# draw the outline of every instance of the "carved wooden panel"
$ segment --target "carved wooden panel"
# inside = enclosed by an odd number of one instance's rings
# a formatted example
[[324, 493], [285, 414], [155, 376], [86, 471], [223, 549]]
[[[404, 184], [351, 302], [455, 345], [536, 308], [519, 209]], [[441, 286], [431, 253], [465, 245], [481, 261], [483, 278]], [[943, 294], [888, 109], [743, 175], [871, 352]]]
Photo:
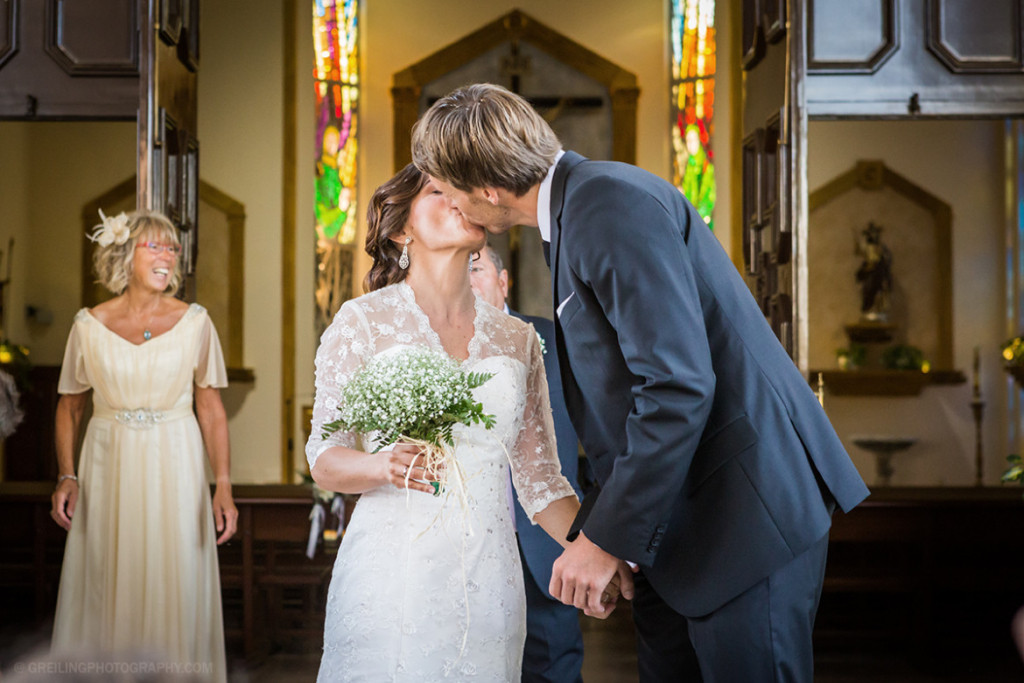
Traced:
[[53, 119], [134, 119], [138, 108], [140, 49], [138, 38], [139, 8], [144, 0], [0, 0], [0, 119], [40, 120]]
[[875, 73], [899, 48], [899, 16], [896, 5], [897, 0], [876, 0], [852, 2], [848, 0], [810, 0], [807, 11], [808, 71], [823, 73]]
[[786, 264], [790, 262], [792, 251], [792, 225], [783, 217], [787, 215], [790, 188], [788, 169], [790, 144], [784, 139], [783, 121], [785, 116], [784, 108], [768, 119], [765, 127], [761, 190], [762, 198], [762, 214], [761, 221], [767, 232], [766, 239], [766, 248], [772, 255], [774, 265]]
[[762, 25], [765, 39], [770, 43], [775, 43], [781, 40], [785, 37], [786, 29], [786, 0], [761, 0], [762, 6], [762, 10], [761, 14], [763, 23]]
[[138, 70], [138, 51], [136, 6], [133, 2], [113, 1], [83, 3], [70, 0], [47, 0], [45, 50], [57, 64], [69, 74], [75, 76], [101, 76], [136, 75]]
[[757, 129], [743, 140], [742, 153], [742, 211], [743, 257], [747, 275], [756, 276], [760, 271], [762, 200], [763, 196], [762, 185], [764, 135], [763, 129]]
[[0, 10], [0, 67], [18, 52], [18, 32], [17, 13], [20, 0], [6, 0]]
[[765, 51], [765, 33], [762, 24], [762, 2], [770, 2], [774, 0], [742, 0], [742, 18], [741, 37], [742, 63], [745, 70], [752, 69], [763, 58]]
[[788, 294], [778, 293], [771, 298], [771, 310], [769, 316], [769, 321], [773, 329], [783, 346], [791, 356], [794, 352], [793, 319], [793, 304], [792, 299]]
[[183, 0], [182, 19], [183, 23], [181, 37], [178, 43], [178, 55], [181, 62], [191, 70], [196, 71], [199, 65], [199, 45], [200, 29], [199, 0]]
[[183, 22], [183, 0], [158, 0], [159, 10], [159, 27], [158, 32], [161, 40], [170, 45], [176, 45], [180, 39]]
[[1022, 51], [1022, 16], [1024, 9], [1023, 0], [986, 0], [983, 11], [979, 11], [977, 2], [970, 0], [927, 0], [927, 47], [952, 73], [995, 73], [1024, 71], [1024, 55]]
[[967, 117], [1016, 118], [1024, 112], [1024, 0], [808, 0], [808, 66], [806, 82], [807, 113], [811, 118], [856, 117]]

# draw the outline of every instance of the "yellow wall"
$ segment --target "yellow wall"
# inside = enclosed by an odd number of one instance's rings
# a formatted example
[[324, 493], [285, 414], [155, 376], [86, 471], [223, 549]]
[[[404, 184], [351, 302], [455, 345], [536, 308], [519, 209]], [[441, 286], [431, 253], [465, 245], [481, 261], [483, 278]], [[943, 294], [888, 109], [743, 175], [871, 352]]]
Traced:
[[[882, 159], [889, 168], [953, 206], [952, 246], [953, 336], [954, 366], [965, 372], [970, 380], [975, 345], [981, 348], [982, 366], [981, 385], [986, 405], [984, 431], [986, 483], [996, 484], [1011, 448], [1007, 438], [1007, 378], [1000, 368], [999, 345], [1006, 339], [1004, 315], [1005, 270], [1003, 245], [1004, 211], [1003, 123], [998, 121], [840, 122], [811, 122], [808, 150], [808, 183], [812, 192], [852, 167], [857, 160]], [[826, 410], [866, 481], [874, 482], [874, 458], [854, 445], [850, 437], [855, 434], [909, 435], [920, 439], [909, 451], [895, 455], [893, 485], [968, 485], [974, 482], [975, 435], [971, 407], [971, 384], [929, 387], [918, 398], [829, 397]], [[857, 298], [857, 285], [849, 282], [851, 296]], [[902, 226], [883, 226], [896, 231]]]
[[[5, 157], [0, 166], [0, 247], [5, 249], [9, 238], [15, 237], [13, 273], [5, 317], [11, 340], [30, 346], [32, 363], [59, 366], [74, 314], [81, 306], [81, 257], [83, 247], [82, 206], [135, 173], [135, 124], [127, 122], [33, 122], [29, 123], [0, 123], [0, 153]], [[25, 315], [25, 305], [33, 305], [53, 314], [53, 323], [46, 325], [30, 323]]]
[[198, 119], [201, 178], [245, 205], [246, 217], [245, 250], [236, 257], [245, 259], [245, 365], [255, 370], [255, 384], [234, 386], [225, 392], [225, 403], [231, 416], [232, 477], [237, 482], [271, 482], [280, 481], [281, 401], [281, 278], [283, 43], [281, 3], [268, 0], [248, 3], [245, 12], [228, 3], [202, 2], [201, 60], [198, 83]]

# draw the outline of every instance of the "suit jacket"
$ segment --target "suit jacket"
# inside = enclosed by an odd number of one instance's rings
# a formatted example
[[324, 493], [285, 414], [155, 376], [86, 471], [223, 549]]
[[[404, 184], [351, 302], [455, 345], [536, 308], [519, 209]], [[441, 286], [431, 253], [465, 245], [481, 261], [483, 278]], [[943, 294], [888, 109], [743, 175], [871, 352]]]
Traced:
[[557, 309], [556, 343], [568, 411], [602, 488], [587, 498], [574, 527], [612, 555], [638, 563], [659, 595], [678, 612], [691, 617], [709, 613], [782, 566], [827, 534], [836, 502], [846, 512], [869, 494], [809, 385], [776, 338], [738, 272], [700, 216], [673, 185], [638, 168], [621, 163], [592, 161], [568, 151], [556, 165], [551, 196], [551, 257], [553, 297]]
[[[565, 406], [554, 338], [554, 325], [552, 321], [541, 317], [523, 315], [515, 311], [509, 311], [514, 316], [532, 324], [545, 344], [544, 361], [559, 457], [562, 472], [579, 496], [578, 473], [578, 440]], [[532, 523], [515, 496], [515, 513], [518, 538], [528, 569], [543, 592], [553, 599], [548, 590], [552, 572], [552, 565], [562, 552], [562, 546], [553, 539], [538, 525]]]

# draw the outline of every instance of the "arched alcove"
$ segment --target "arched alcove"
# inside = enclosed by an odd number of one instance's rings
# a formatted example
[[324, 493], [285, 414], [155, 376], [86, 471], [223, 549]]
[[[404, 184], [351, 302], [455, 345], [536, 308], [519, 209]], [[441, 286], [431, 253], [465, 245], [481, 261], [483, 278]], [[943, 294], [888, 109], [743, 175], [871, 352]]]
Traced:
[[[515, 91], [516, 71], [522, 68], [522, 62], [515, 63], [523, 45], [533, 46], [558, 62], [601, 84], [604, 88], [610, 101], [612, 134], [611, 159], [631, 163], [636, 161], [636, 108], [639, 91], [636, 75], [516, 9], [504, 16], [487, 24], [448, 46], [424, 58], [393, 76], [394, 140], [394, 164], [396, 172], [411, 160], [410, 140], [412, 127], [424, 107], [424, 91], [428, 85], [488, 52], [505, 45], [510, 47], [509, 59], [505, 64]], [[567, 98], [559, 98], [556, 92], [551, 98], [557, 101], [544, 103], [550, 108], [573, 103]]]
[[[411, 130], [416, 120], [433, 102], [459, 86], [475, 82], [498, 83], [523, 96], [544, 116], [566, 147], [592, 158], [636, 162], [636, 111], [639, 92], [636, 75], [516, 9], [393, 75], [394, 139], [394, 164], [396, 172], [411, 160]], [[524, 313], [550, 316], [549, 272], [542, 258], [538, 231], [515, 228], [506, 235], [491, 238], [491, 246], [502, 256], [510, 274], [509, 306]]]
[[[196, 300], [207, 309], [220, 337], [231, 381], [252, 382], [253, 370], [244, 368], [244, 288], [245, 272], [244, 259], [232, 256], [244, 252], [246, 214], [244, 204], [205, 181], [200, 181], [198, 212], [204, 228], [198, 233], [199, 245], [195, 274]], [[109, 292], [96, 282], [92, 270], [93, 245], [87, 236], [98, 222], [100, 208], [107, 216], [135, 209], [137, 180], [133, 175], [85, 203], [81, 211], [82, 231], [81, 294], [82, 306], [91, 307], [110, 297]]]

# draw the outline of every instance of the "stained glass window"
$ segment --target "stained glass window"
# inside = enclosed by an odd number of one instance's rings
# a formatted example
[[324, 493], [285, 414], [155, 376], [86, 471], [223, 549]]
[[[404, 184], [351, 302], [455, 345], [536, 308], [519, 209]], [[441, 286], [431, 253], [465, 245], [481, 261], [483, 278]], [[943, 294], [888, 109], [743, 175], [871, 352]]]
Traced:
[[359, 79], [359, 0], [313, 0], [313, 33], [315, 56], [316, 131], [315, 212], [318, 276], [316, 294], [319, 325], [326, 327], [341, 303], [351, 295], [352, 263], [357, 224], [357, 204], [356, 187], [357, 175]]
[[713, 228], [712, 216], [716, 198], [716, 186], [714, 168], [714, 157], [710, 142], [713, 131], [714, 97], [716, 52], [714, 0], [670, 0], [671, 11], [670, 26], [672, 46], [671, 103], [671, 134], [673, 154], [673, 182], [697, 209], [706, 222]]

